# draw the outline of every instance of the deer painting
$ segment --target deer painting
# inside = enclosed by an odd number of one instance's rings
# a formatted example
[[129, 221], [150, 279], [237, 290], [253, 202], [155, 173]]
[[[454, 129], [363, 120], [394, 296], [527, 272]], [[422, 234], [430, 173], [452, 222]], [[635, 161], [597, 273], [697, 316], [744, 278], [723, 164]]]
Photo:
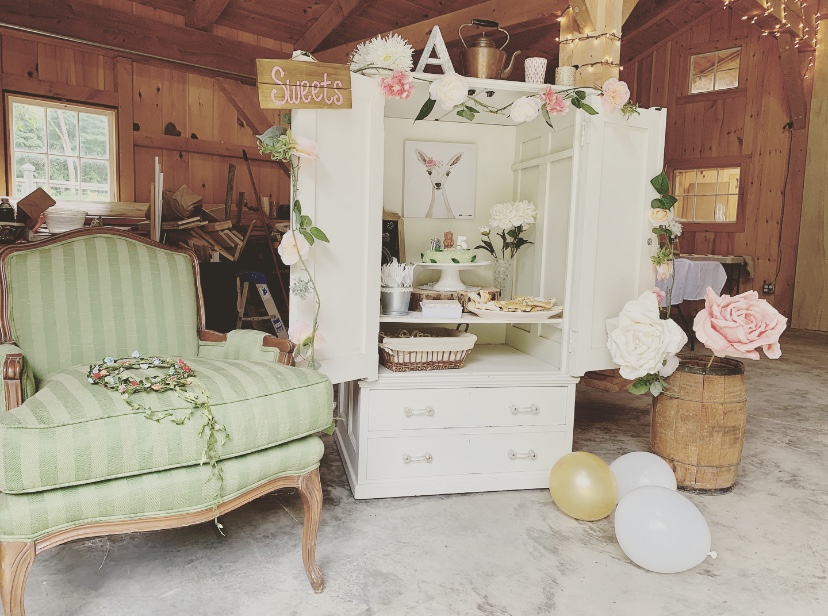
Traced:
[[430, 204], [425, 215], [426, 218], [457, 218], [450, 207], [446, 186], [453, 168], [462, 159], [462, 153], [455, 154], [446, 162], [433, 158], [416, 148], [417, 158], [425, 168], [430, 180], [432, 188]]

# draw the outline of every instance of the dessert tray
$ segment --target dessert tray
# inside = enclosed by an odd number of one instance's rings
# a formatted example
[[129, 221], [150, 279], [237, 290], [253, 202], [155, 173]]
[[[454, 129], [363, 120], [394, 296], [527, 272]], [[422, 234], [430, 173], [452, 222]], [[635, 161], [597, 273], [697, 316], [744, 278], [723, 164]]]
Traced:
[[503, 300], [484, 302], [471, 293], [467, 309], [482, 318], [502, 320], [507, 319], [514, 322], [537, 322], [560, 316], [563, 312], [563, 306], [557, 306], [555, 298], [549, 299], [526, 297], [516, 297], [510, 300]]

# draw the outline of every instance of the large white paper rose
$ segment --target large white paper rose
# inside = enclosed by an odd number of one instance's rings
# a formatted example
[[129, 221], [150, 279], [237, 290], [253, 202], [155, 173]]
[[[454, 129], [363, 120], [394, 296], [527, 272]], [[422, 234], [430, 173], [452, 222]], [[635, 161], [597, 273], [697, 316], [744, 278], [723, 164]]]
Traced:
[[469, 87], [466, 79], [462, 76], [455, 73], [450, 73], [431, 83], [429, 90], [429, 97], [438, 101], [444, 109], [449, 110], [463, 103], [467, 100]]
[[310, 245], [302, 235], [289, 230], [283, 236], [278, 248], [278, 252], [284, 264], [290, 266], [300, 261], [300, 253], [303, 260], [309, 257]]
[[664, 320], [659, 317], [658, 301], [653, 291], [647, 291], [636, 300], [626, 303], [618, 318], [618, 324], [609, 334], [608, 345], [613, 361], [620, 366], [620, 375], [626, 379], [634, 380], [649, 374], [665, 373], [675, 369], [676, 363], [672, 358], [687, 343], [687, 336], [677, 324], [670, 319]]
[[538, 115], [543, 103], [538, 97], [521, 97], [514, 101], [510, 110], [510, 118], [514, 122], [519, 124], [528, 122], [534, 120]]

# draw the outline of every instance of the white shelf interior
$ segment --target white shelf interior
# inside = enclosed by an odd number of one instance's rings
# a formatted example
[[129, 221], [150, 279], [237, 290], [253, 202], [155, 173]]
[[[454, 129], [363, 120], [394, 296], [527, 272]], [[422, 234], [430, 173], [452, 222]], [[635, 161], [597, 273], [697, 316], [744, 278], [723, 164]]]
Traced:
[[411, 323], [434, 324], [509, 324], [513, 323], [534, 324], [540, 323], [546, 325], [562, 326], [564, 318], [560, 317], [534, 320], [530, 321], [517, 321], [511, 319], [506, 312], [503, 317], [495, 318], [485, 318], [469, 313], [463, 313], [460, 319], [430, 318], [424, 318], [421, 312], [411, 312], [407, 315], [403, 316], [396, 316], [384, 315], [380, 317], [380, 323]]
[[[547, 363], [505, 344], [477, 344], [467, 356], [464, 366], [458, 369], [423, 371], [394, 372], [381, 365], [379, 369], [379, 382], [373, 382], [373, 384], [386, 385], [390, 382], [427, 379], [436, 385], [443, 381], [474, 378], [489, 379], [503, 377], [516, 384], [521, 380], [555, 379], [576, 380]], [[360, 386], [372, 387], [372, 383], [364, 382]]]

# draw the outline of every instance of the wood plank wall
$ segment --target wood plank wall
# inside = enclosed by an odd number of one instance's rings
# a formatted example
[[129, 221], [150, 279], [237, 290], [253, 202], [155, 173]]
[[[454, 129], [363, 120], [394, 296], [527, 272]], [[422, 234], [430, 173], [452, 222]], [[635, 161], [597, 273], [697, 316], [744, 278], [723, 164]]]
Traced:
[[[272, 202], [287, 203], [289, 186], [284, 174], [275, 163], [263, 160], [258, 153], [254, 130], [223, 91], [219, 83], [228, 84], [227, 80], [212, 77], [209, 72], [185, 70], [178, 65], [155, 62], [150, 64], [96, 48], [8, 30], [0, 29], [0, 82], [3, 92], [56, 98], [78, 102], [90, 102], [117, 109], [119, 150], [119, 200], [149, 202], [154, 156], [160, 157], [165, 178], [165, 187], [173, 188], [186, 184], [208, 204], [224, 203], [229, 162], [237, 164], [236, 191], [245, 191], [249, 200], [253, 201], [251, 185], [241, 157], [242, 147], [250, 154], [254, 178], [262, 195], [270, 195]], [[255, 87], [230, 81], [229, 94], [237, 104], [256, 100]], [[260, 124], [279, 122], [278, 113], [254, 109]], [[181, 137], [166, 136], [163, 129], [171, 121], [181, 133]], [[4, 138], [0, 159], [4, 170], [8, 169], [6, 158], [7, 146]], [[0, 193], [7, 194], [8, 187], [0, 173]], [[193, 133], [199, 137], [197, 141], [189, 138]]]
[[[742, 290], [755, 289], [785, 315], [791, 317], [808, 130], [783, 130], [790, 117], [777, 41], [771, 36], [762, 36], [761, 30], [729, 9], [716, 9], [624, 66], [622, 77], [630, 84], [632, 99], [646, 107], [663, 106], [668, 110], [665, 161], [696, 161], [709, 166], [740, 159], [748, 161], [748, 177], [742, 178], [745, 196], [740, 206], [745, 208], [744, 232], [717, 232], [694, 229], [688, 224], [680, 240], [680, 250], [685, 253], [751, 256], [756, 264], [752, 280], [742, 280]], [[735, 91], [687, 96], [690, 54], [734, 47], [742, 45], [740, 87]], [[775, 295], [762, 295], [762, 282], [776, 281]], [[810, 55], [803, 53], [800, 57], [803, 75]], [[806, 79], [807, 96], [810, 101], [810, 79]]]

